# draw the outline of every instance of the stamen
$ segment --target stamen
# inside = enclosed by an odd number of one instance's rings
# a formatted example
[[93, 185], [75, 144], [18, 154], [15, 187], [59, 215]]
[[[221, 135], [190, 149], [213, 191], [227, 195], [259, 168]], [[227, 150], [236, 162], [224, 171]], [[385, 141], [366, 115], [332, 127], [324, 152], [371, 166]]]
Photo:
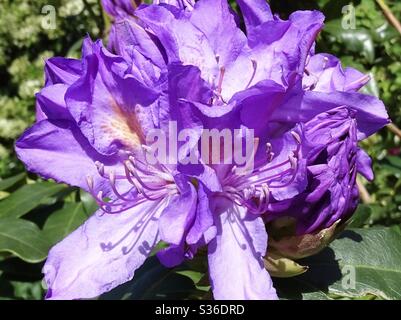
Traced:
[[126, 201], [135, 201], [135, 199], [129, 198], [124, 197], [117, 189], [116, 184], [116, 179], [113, 171], [112, 170], [109, 174], [109, 176], [110, 186], [111, 186], [114, 193], [119, 199]]
[[324, 57], [323, 60], [323, 69], [326, 69], [327, 65], [329, 61], [330, 60], [326, 57]]
[[138, 174], [137, 171], [132, 163], [127, 161], [125, 164], [128, 170], [128, 172], [132, 174], [135, 178], [138, 183], [144, 188], [149, 190], [150, 191], [159, 191], [165, 188], [163, 186], [157, 187], [159, 188], [154, 188], [143, 182], [143, 181]]
[[[266, 145], [267, 163], [243, 175], [238, 175], [238, 170], [243, 168], [238, 168], [234, 166], [222, 182], [224, 186], [222, 195], [237, 204], [245, 207], [251, 212], [257, 214], [261, 214], [267, 211], [270, 204], [270, 189], [275, 188], [284, 188], [291, 184], [296, 178], [298, 171], [298, 159], [300, 154], [301, 144], [301, 136], [296, 132], [292, 130], [291, 134], [296, 143], [296, 149], [288, 156], [287, 160], [272, 166], [270, 163], [274, 155], [272, 151], [272, 146], [269, 142]], [[281, 185], [270, 184], [278, 179], [282, 180], [285, 179], [290, 179]], [[281, 169], [280, 171], [269, 175], [266, 172]], [[258, 175], [255, 180], [255, 175]]]
[[348, 85], [344, 87], [344, 91], [347, 91], [354, 87], [354, 86], [358, 85], [364, 85], [368, 82], [370, 81], [371, 77], [368, 75], [366, 75], [361, 78], [353, 82], [348, 84]]
[[225, 68], [224, 66], [220, 68], [220, 72], [218, 84], [217, 88], [217, 92], [220, 96], [222, 92], [222, 86], [224, 78], [225, 72]]
[[251, 78], [245, 88], [246, 89], [248, 89], [253, 81], [255, 77], [257, 69], [257, 63], [256, 61], [252, 59], [251, 61], [252, 61], [253, 72]]
[[97, 167], [98, 173], [101, 175], [99, 176], [105, 177], [104, 164], [98, 161], [97, 162], [96, 160], [95, 165]]
[[92, 177], [91, 176], [87, 176], [86, 179], [89, 190], [93, 190], [94, 188], [94, 182]]
[[298, 144], [301, 144], [301, 139], [300, 135], [296, 132], [295, 131], [291, 131], [291, 134], [295, 140]]

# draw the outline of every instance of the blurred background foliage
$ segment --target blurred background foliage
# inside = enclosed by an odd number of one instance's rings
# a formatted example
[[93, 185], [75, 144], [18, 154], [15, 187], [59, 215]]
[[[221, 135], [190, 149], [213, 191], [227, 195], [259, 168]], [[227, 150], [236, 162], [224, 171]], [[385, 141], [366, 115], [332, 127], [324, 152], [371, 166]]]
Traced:
[[[25, 172], [22, 164], [16, 159], [13, 149], [14, 140], [34, 121], [35, 94], [43, 85], [43, 69], [44, 59], [54, 56], [79, 57], [82, 38], [88, 34], [95, 38], [105, 38], [105, 27], [107, 23], [98, 0], [0, 0], [0, 299], [42, 299], [44, 291], [40, 271], [48, 249], [81, 224], [97, 208], [89, 195], [77, 189], [42, 181], [33, 175]], [[285, 19], [294, 10], [319, 9], [326, 15], [326, 27], [318, 38], [317, 51], [330, 53], [340, 57], [345, 66], [352, 66], [371, 75], [372, 79], [365, 91], [378, 96], [385, 102], [394, 124], [401, 127], [401, 36], [388, 21], [375, 0], [270, 0], [273, 11]], [[400, 133], [393, 128], [385, 128], [362, 144], [374, 161], [375, 180], [371, 183], [361, 180], [363, 195], [361, 204], [352, 223], [353, 228], [378, 228], [388, 226], [382, 239], [400, 239], [401, 233], [397, 226], [401, 221], [401, 158]], [[152, 258], [138, 274], [135, 281], [112, 292], [105, 298], [150, 298], [181, 297], [209, 298], [207, 282], [204, 275], [205, 267], [200, 260], [172, 271], [162, 267]], [[53, 5], [57, 10], [56, 30], [47, 30], [42, 27], [42, 8], [46, 5]], [[342, 27], [343, 7], [350, 4], [355, 7], [356, 29], [346, 29]], [[365, 289], [355, 294], [365, 299], [390, 297], [384, 293], [380, 294]], [[388, 5], [397, 18], [401, 20], [401, 1], [387, 0]], [[328, 298], [325, 292], [311, 294], [308, 290], [307, 294], [299, 293], [295, 298]], [[401, 257], [399, 253], [389, 264], [397, 264], [398, 272], [390, 276], [400, 276]], [[338, 286], [333, 289], [337, 294], [331, 294], [330, 298], [350, 298], [350, 293], [338, 292]], [[344, 246], [339, 239], [331, 249], [338, 258], [337, 248]], [[282, 281], [283, 296], [294, 297], [294, 292], [286, 296], [287, 281]], [[165, 281], [149, 282], [149, 275]]]

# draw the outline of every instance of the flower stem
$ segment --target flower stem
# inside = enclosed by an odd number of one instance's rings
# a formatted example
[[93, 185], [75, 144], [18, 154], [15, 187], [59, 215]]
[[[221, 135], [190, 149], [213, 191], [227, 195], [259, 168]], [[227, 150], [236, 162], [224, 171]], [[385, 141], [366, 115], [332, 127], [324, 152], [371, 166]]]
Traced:
[[376, 0], [376, 1], [382, 10], [384, 14], [387, 19], [394, 27], [401, 35], [401, 24], [400, 22], [395, 16], [384, 0]]
[[371, 204], [373, 201], [370, 195], [365, 186], [360, 178], [361, 177], [357, 177], [357, 184], [360, 196], [362, 203], [367, 204]]
[[401, 129], [397, 127], [394, 123], [390, 123], [392, 124], [387, 125], [387, 129], [391, 132], [397, 136], [401, 139]]

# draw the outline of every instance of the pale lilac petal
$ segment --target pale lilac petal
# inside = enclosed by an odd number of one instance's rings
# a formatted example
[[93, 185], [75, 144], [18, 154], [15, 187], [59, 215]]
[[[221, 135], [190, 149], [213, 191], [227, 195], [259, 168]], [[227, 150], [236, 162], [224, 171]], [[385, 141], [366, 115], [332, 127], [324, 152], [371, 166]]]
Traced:
[[29, 171], [36, 173], [46, 179], [50, 179], [88, 190], [87, 177], [90, 176], [94, 178], [94, 185], [96, 190], [103, 190], [108, 188], [108, 182], [99, 176], [95, 165], [95, 161], [100, 161], [107, 166], [116, 166], [118, 159], [111, 157], [105, 157], [95, 151], [80, 132], [78, 128], [73, 122], [64, 120], [58, 121], [43, 120], [29, 129], [20, 137], [16, 143], [16, 148], [17, 155], [21, 161], [23, 161]]
[[242, 14], [244, 18], [247, 31], [248, 34], [252, 33], [254, 28], [258, 26], [264, 22], [271, 20], [273, 20], [273, 15], [268, 4], [265, 0], [237, 0], [238, 5], [239, 4]]
[[383, 102], [377, 98], [372, 96], [358, 93], [346, 92], [332, 92], [328, 93], [308, 91], [288, 95], [288, 99], [271, 115], [270, 120], [288, 124], [290, 129], [296, 122], [306, 122], [310, 120], [318, 114], [340, 106], [347, 106], [356, 111], [356, 115], [358, 130], [358, 139], [362, 140], [374, 133], [390, 122], [389, 118]]
[[[203, 183], [199, 183], [197, 192], [198, 196], [198, 202], [196, 210], [196, 216], [193, 224], [186, 238], [186, 242], [190, 245], [194, 245], [198, 243], [203, 237], [206, 245], [213, 237], [216, 231], [214, 226], [214, 222], [213, 215], [210, 208], [210, 204], [208, 191], [204, 187]], [[207, 234], [207, 237], [204, 235]]]
[[242, 32], [237, 26], [233, 15], [226, 0], [201, 0], [195, 5], [195, 9], [190, 16], [190, 20], [193, 25], [202, 32], [207, 39], [216, 57], [218, 57], [218, 61], [219, 65], [226, 67], [236, 59], [242, 51], [247, 42], [246, 36]]
[[[96, 53], [86, 56], [86, 70], [84, 75], [67, 90], [65, 97], [67, 107], [83, 133], [98, 152], [108, 155], [117, 153], [122, 148], [134, 151], [139, 149], [144, 140], [144, 135], [139, 118], [140, 105], [147, 105], [153, 102], [157, 97], [157, 93], [153, 90], [144, 86], [131, 76], [122, 75], [125, 63], [121, 57], [111, 55], [97, 43], [91, 48]], [[144, 117], [148, 116], [142, 113]]]
[[264, 268], [263, 257], [265, 255], [267, 246], [267, 235], [262, 218], [247, 214], [245, 209], [241, 207], [234, 207], [223, 200], [221, 203], [225, 203], [228, 207], [225, 211], [220, 213], [216, 216], [217, 234], [216, 238], [209, 243], [208, 251], [209, 270], [214, 298], [220, 300], [239, 300], [250, 299], [254, 300], [277, 299], [276, 291], [273, 287], [272, 281], [268, 273]]
[[142, 265], [158, 241], [158, 219], [165, 204], [156, 202], [147, 202], [120, 214], [109, 215], [99, 211], [82, 226], [56, 245], [50, 250], [49, 255], [43, 270], [48, 288], [47, 299], [74, 299], [93, 298], [114, 288], [119, 285], [132, 279], [136, 270]]
[[[315, 40], [318, 34], [323, 27], [324, 16], [319, 11], [299, 11], [292, 14], [288, 21], [268, 21], [258, 27], [249, 40], [252, 48], [252, 57], [257, 63], [257, 71], [255, 76], [255, 80], [271, 79], [283, 85], [294, 85], [304, 72], [306, 61]], [[278, 30], [273, 33], [272, 30]], [[266, 37], [266, 34], [272, 35]]]
[[179, 245], [182, 241], [187, 231], [194, 221], [196, 212], [197, 196], [194, 186], [190, 183], [186, 177], [180, 176], [176, 176], [176, 183], [180, 192], [179, 196], [172, 200], [168, 207], [166, 207], [162, 213], [160, 220], [160, 238], [167, 243], [174, 245]]
[[37, 103], [36, 104], [37, 108], [37, 112], [43, 113], [43, 117], [40, 119], [42, 120], [45, 118], [57, 120], [72, 120], [72, 117], [66, 107], [65, 101], [64, 99], [68, 86], [60, 83], [60, 84], [51, 85], [43, 88], [40, 92], [36, 94]]
[[80, 78], [79, 77], [82, 73], [82, 65], [81, 61], [74, 59], [70, 59], [58, 57], [54, 57], [46, 60], [45, 67], [45, 78], [46, 86], [60, 83], [70, 85]]

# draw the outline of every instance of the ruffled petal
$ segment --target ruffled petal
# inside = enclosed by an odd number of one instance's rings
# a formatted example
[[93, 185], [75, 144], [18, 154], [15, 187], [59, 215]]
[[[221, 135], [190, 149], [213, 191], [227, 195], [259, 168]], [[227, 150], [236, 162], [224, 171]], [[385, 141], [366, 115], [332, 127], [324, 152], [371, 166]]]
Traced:
[[92, 46], [93, 54], [88, 54], [85, 59], [86, 70], [84, 75], [67, 90], [65, 97], [67, 107], [83, 133], [98, 152], [106, 155], [115, 154], [121, 149], [138, 150], [144, 139], [144, 131], [139, 118], [150, 116], [142, 111], [141, 105], [148, 105], [154, 101], [158, 95], [155, 91], [143, 85], [131, 76], [125, 76], [126, 62], [120, 57], [111, 55], [97, 42]]
[[327, 93], [310, 91], [304, 92], [300, 91], [297, 93], [289, 93], [286, 101], [271, 115], [270, 120], [271, 122], [279, 121], [284, 127], [285, 123], [289, 129], [299, 122], [307, 122], [317, 115], [321, 113], [340, 106], [346, 106], [356, 111], [356, 116], [358, 131], [358, 139], [362, 140], [374, 133], [390, 122], [390, 120], [383, 102], [377, 98], [369, 95], [351, 92], [333, 92]]
[[106, 180], [100, 177], [95, 166], [95, 161], [99, 161], [103, 163], [107, 166], [114, 166], [118, 163], [116, 158], [103, 156], [95, 151], [80, 132], [77, 126], [73, 122], [64, 120], [43, 120], [26, 131], [18, 140], [15, 147], [18, 157], [26, 166], [29, 171], [36, 173], [46, 179], [51, 179], [88, 190], [88, 187], [86, 178], [89, 176], [93, 177], [95, 190], [105, 189], [108, 184]]
[[37, 103], [36, 104], [37, 109], [36, 112], [44, 115], [36, 120], [42, 120], [45, 118], [56, 120], [72, 120], [72, 117], [66, 107], [65, 100], [64, 101], [65, 94], [68, 88], [67, 84], [60, 84], [62, 83], [44, 87], [40, 92], [36, 94]]
[[212, 213], [210, 209], [210, 204], [209, 197], [210, 195], [203, 185], [203, 183], [199, 183], [198, 190], [197, 189], [198, 202], [196, 210], [196, 216], [193, 224], [191, 228], [186, 237], [186, 242], [190, 245], [194, 245], [198, 243], [203, 239], [202, 243], [208, 244], [210, 240], [214, 238], [216, 234], [216, 229], [214, 226], [214, 221]]
[[245, 22], [246, 28], [248, 35], [252, 33], [254, 28], [255, 28], [264, 22], [271, 20], [273, 20], [273, 15], [270, 8], [268, 3], [264, 0], [237, 0], [237, 2], [240, 7]]
[[147, 25], [156, 35], [165, 49], [169, 63], [181, 63], [185, 65], [192, 65], [198, 67], [201, 71], [203, 78], [208, 81], [213, 82], [218, 72], [218, 65], [215, 54], [207, 38], [202, 31], [195, 27], [189, 20], [187, 16], [183, 15], [175, 16], [168, 8], [161, 6], [150, 6], [137, 10], [136, 14], [143, 23]]
[[45, 67], [45, 80], [46, 86], [60, 83], [63, 84], [70, 85], [78, 80], [83, 71], [82, 70], [82, 64], [80, 60], [64, 58], [60, 57], [54, 57], [46, 60]]
[[291, 86], [295, 84], [303, 74], [307, 58], [311, 51], [314, 42], [318, 34], [323, 27], [324, 16], [318, 11], [299, 11], [292, 14], [288, 21], [268, 21], [259, 26], [249, 39], [249, 43], [252, 48], [251, 54], [253, 60], [257, 62], [257, 70], [253, 81], [259, 81], [268, 78], [286, 86]]
[[247, 42], [246, 36], [242, 32], [237, 26], [233, 15], [230, 10], [229, 5], [226, 0], [201, 0], [195, 5], [195, 9], [190, 16], [190, 20], [193, 25], [202, 32], [207, 39], [214, 53], [218, 60], [219, 65], [227, 68], [229, 64], [233, 62], [239, 56]]
[[374, 178], [374, 174], [372, 168], [372, 160], [369, 156], [364, 150], [360, 149], [358, 149], [357, 154], [357, 168], [358, 172], [364, 176], [367, 180], [372, 181]]
[[158, 219], [165, 202], [146, 202], [120, 214], [110, 215], [99, 211], [83, 225], [51, 249], [43, 270], [48, 288], [47, 299], [72, 299], [93, 298], [114, 288], [119, 285], [132, 279], [136, 270], [142, 265], [158, 241]]

